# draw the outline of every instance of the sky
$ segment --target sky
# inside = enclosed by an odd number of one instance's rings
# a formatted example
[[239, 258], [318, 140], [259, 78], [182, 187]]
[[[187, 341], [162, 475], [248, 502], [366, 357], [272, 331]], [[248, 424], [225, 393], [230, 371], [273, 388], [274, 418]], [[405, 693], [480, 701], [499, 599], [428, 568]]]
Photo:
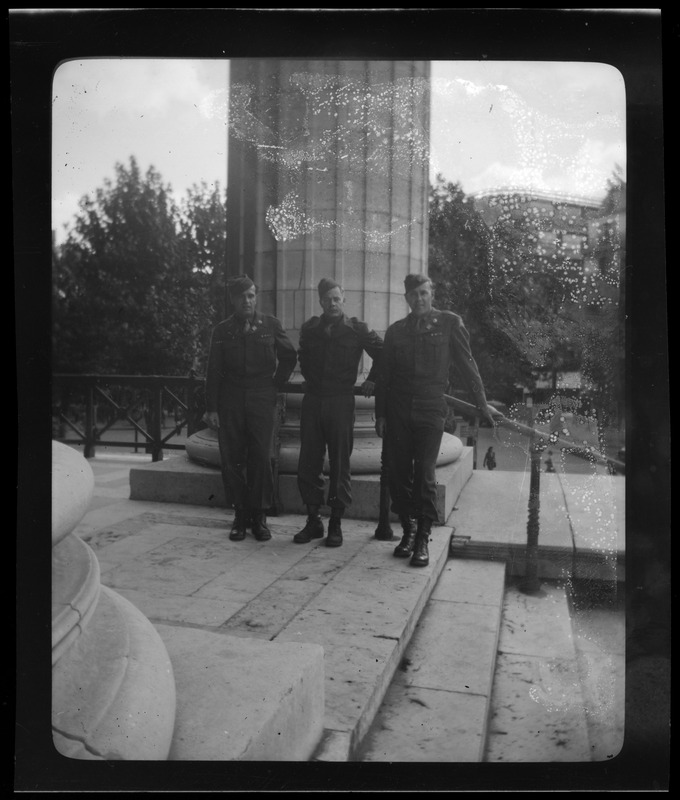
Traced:
[[[431, 179], [440, 174], [470, 194], [504, 190], [530, 191], [601, 201], [609, 180], [618, 168], [625, 178], [625, 86], [621, 74], [613, 67], [602, 63], [497, 61], [431, 61], [431, 124], [430, 147]], [[59, 243], [64, 240], [64, 224], [72, 225], [80, 200], [114, 178], [116, 162], [127, 164], [133, 154], [143, 172], [153, 165], [178, 202], [193, 184], [227, 184], [227, 128], [226, 107], [229, 65], [227, 60], [151, 59], [76, 59], [58, 66], [53, 82], [52, 175], [52, 225]]]

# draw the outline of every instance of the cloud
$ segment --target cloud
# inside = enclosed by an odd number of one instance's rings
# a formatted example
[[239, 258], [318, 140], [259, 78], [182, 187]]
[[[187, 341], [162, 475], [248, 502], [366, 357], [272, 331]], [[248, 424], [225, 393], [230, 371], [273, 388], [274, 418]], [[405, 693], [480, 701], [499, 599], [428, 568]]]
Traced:
[[203, 99], [212, 89], [201, 81], [198, 62], [182, 59], [79, 59], [60, 66], [55, 76], [53, 90], [55, 110], [60, 108], [66, 113], [77, 111], [81, 115], [91, 115], [99, 122], [112, 115], [134, 118], [148, 114], [159, 116], [165, 113], [177, 102], [198, 107]]

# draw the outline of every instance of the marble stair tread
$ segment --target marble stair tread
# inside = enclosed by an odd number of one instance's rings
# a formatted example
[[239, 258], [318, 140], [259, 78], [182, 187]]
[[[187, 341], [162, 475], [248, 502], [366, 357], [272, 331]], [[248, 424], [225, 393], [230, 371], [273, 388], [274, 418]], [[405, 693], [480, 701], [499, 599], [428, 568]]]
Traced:
[[424, 568], [411, 567], [407, 559], [396, 559], [392, 554], [395, 543], [369, 540], [315, 597], [313, 602], [306, 605], [277, 636], [275, 641], [312, 642], [324, 646], [326, 670], [325, 738], [316, 760], [351, 760], [379, 708], [425, 606], [447, 562], [451, 529], [440, 527], [433, 529], [430, 544], [430, 564]]
[[[596, 474], [552, 474], [541, 474], [540, 483], [538, 546], [538, 576], [550, 579], [566, 579], [572, 577], [606, 580], [623, 580], [625, 571], [625, 482], [615, 476]], [[524, 473], [475, 470], [461, 492], [456, 508], [447, 521], [454, 527], [458, 554], [468, 558], [506, 561], [512, 575], [524, 575], [527, 538], [530, 480]]]
[[361, 760], [366, 762], [399, 761], [481, 762], [484, 754], [500, 627], [505, 580], [505, 565], [481, 561], [452, 559], [448, 561], [410, 642], [383, 703], [361, 747]]
[[485, 760], [492, 763], [515, 761], [588, 762], [592, 757], [586, 714], [587, 705], [579, 675], [576, 649], [565, 586], [544, 584], [538, 592], [527, 595], [514, 586], [506, 588], [503, 606], [503, 623], [499, 640], [495, 691], [506, 700], [497, 705], [489, 725]]

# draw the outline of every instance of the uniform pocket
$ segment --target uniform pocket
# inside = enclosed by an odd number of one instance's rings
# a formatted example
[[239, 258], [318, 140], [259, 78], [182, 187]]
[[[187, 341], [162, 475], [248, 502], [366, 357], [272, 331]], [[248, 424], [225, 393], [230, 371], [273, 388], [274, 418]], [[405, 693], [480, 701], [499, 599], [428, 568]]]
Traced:
[[274, 342], [274, 335], [264, 334], [255, 334], [251, 340], [253, 346], [252, 351], [256, 367], [260, 369], [269, 369], [273, 372], [276, 366], [276, 360]]
[[221, 347], [222, 345], [223, 362], [227, 370], [235, 370], [239, 368], [242, 360], [242, 350], [237, 339], [233, 338], [222, 340]]
[[335, 355], [337, 359], [337, 367], [344, 371], [354, 369], [358, 364], [357, 347], [357, 343], [352, 337], [344, 337], [337, 342], [335, 350]]
[[447, 338], [445, 334], [440, 331], [435, 333], [427, 333], [422, 336], [422, 354], [425, 365], [430, 368], [437, 368], [446, 364], [448, 353]]

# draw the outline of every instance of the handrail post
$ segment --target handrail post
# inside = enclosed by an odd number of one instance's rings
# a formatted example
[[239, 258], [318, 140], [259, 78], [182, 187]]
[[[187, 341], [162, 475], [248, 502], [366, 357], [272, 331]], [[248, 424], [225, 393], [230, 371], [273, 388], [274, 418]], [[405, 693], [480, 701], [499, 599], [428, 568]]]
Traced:
[[86, 393], [85, 422], [85, 433], [84, 456], [86, 459], [93, 458], [95, 454], [95, 437], [94, 404], [94, 394], [92, 385], [88, 385]]
[[[540, 590], [541, 584], [539, 577], [538, 560], [538, 544], [540, 525], [539, 519], [540, 507], [540, 480], [542, 443], [536, 441], [536, 433], [532, 432], [529, 442], [530, 452], [530, 483], [528, 509], [527, 534], [527, 542], [525, 556], [525, 570], [523, 578], [519, 583], [520, 591], [527, 594], [535, 594]], [[534, 431], [532, 417], [531, 422], [532, 431]]]

